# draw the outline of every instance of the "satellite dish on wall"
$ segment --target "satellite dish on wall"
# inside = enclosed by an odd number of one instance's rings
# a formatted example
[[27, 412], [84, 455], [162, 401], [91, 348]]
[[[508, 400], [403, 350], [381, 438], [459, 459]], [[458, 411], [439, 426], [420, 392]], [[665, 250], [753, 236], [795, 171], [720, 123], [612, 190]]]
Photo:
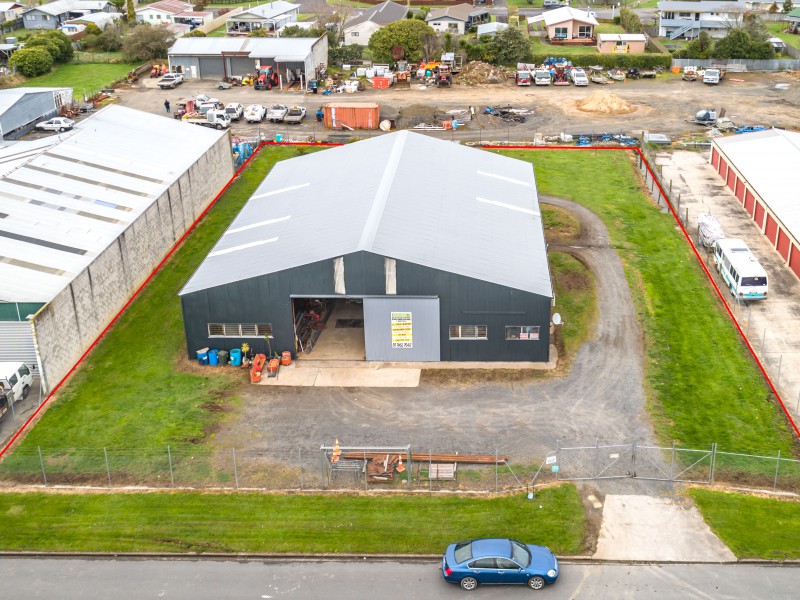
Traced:
[[552, 318], [552, 321], [554, 325], [559, 325], [562, 323], [562, 319], [560, 314], [555, 312]]

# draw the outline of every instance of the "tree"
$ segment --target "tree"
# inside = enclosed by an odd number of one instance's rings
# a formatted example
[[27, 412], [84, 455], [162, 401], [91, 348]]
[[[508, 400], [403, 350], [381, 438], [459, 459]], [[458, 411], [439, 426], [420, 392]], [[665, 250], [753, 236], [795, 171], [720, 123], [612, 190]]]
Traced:
[[399, 45], [404, 49], [406, 58], [412, 63], [423, 58], [423, 36], [435, 34], [434, 30], [424, 23], [416, 20], [403, 20], [388, 24], [375, 32], [370, 39], [368, 45], [376, 61], [383, 62], [391, 62], [393, 58], [392, 48]]
[[268, 36], [268, 32], [266, 28], [261, 27], [261, 28], [252, 29], [248, 35], [248, 37], [260, 38]]
[[448, 31], [444, 33], [443, 40], [443, 52], [453, 52], [453, 38], [452, 33]]
[[53, 58], [46, 48], [42, 47], [31, 47], [27, 46], [17, 51], [9, 58], [9, 66], [15, 67], [21, 74], [27, 77], [34, 77], [49, 72], [53, 64]]
[[330, 32], [322, 26], [316, 25], [313, 27], [306, 29], [296, 25], [290, 25], [281, 30], [280, 37], [301, 38], [317, 38]]
[[713, 41], [709, 34], [706, 30], [701, 30], [699, 36], [690, 42], [682, 55], [684, 58], [705, 59], [710, 58], [713, 48]]
[[201, 12], [205, 10], [207, 4], [207, 0], [195, 0], [193, 7], [194, 11]]
[[716, 42], [712, 54], [712, 58], [729, 59], [767, 59], [774, 56], [774, 50], [769, 42], [765, 41], [753, 41], [745, 30], [740, 28], [730, 30], [724, 38]]
[[134, 0], [126, 0], [126, 20], [130, 23], [136, 21], [136, 17], [135, 10]]
[[783, 4], [782, 13], [787, 14], [792, 11], [794, 7], [793, 4], [792, 0], [785, 0]]
[[85, 35], [101, 35], [102, 31], [95, 23], [90, 23], [86, 25], [85, 32], [84, 30]]
[[168, 49], [175, 41], [174, 35], [165, 27], [161, 25], [151, 26], [147, 24], [141, 24], [130, 32], [123, 41], [122, 50], [127, 60], [148, 60], [166, 57]]
[[531, 54], [531, 50], [529, 38], [520, 30], [514, 27], [510, 27], [495, 34], [487, 44], [487, 49], [492, 58], [491, 62], [498, 64], [514, 65], [518, 62], [527, 62]]
[[766, 28], [760, 17], [754, 13], [749, 13], [745, 15], [742, 28], [748, 35], [753, 42], [763, 42], [769, 39], [771, 35]]
[[195, 29], [190, 32], [183, 37], [207, 37], [206, 33], [198, 29]]
[[620, 24], [627, 33], [641, 33], [645, 30], [639, 16], [631, 10], [623, 7], [620, 11]]
[[773, 2], [773, 4], [769, 7], [768, 12], [771, 14], [775, 14], [779, 12], [780, 10], [779, 6], [778, 6], [777, 2]]
[[118, 22], [106, 26], [99, 38], [98, 45], [101, 49], [107, 52], [114, 52], [119, 50], [122, 48], [124, 31], [123, 26]]
[[74, 52], [70, 38], [60, 30], [50, 30], [45, 32], [37, 33], [26, 41], [26, 47], [39, 47], [44, 48], [48, 51], [55, 62], [62, 63], [66, 63], [73, 59]]

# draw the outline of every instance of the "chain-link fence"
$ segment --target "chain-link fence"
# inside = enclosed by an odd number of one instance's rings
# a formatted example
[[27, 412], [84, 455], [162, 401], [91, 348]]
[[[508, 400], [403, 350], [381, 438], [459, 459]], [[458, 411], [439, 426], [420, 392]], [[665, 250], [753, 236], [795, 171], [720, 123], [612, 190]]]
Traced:
[[636, 443], [561, 446], [536, 461], [514, 461], [512, 457], [500, 455], [443, 455], [406, 446], [387, 448], [345, 448], [335, 461], [331, 447], [274, 449], [261, 451], [236, 449], [212, 450], [205, 446], [150, 449], [54, 449], [42, 448], [17, 450], [0, 464], [0, 485], [84, 486], [120, 488], [204, 488], [280, 491], [387, 491], [446, 492], [463, 491], [492, 493], [525, 490], [556, 481], [604, 480], [625, 478], [683, 483], [717, 484], [785, 492], [800, 492], [800, 461], [777, 453], [760, 455], [719, 451], [715, 443], [705, 449], [662, 447]]

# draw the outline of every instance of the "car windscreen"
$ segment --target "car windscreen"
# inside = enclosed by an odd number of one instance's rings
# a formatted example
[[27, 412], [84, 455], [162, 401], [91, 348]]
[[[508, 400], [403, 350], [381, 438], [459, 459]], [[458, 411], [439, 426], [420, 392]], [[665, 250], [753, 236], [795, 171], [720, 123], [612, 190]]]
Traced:
[[524, 567], [528, 567], [531, 561], [531, 557], [529, 551], [520, 543], [512, 539], [511, 544], [511, 558], [516, 562]]
[[472, 542], [463, 542], [456, 545], [454, 552], [454, 556], [456, 563], [460, 564], [472, 558]]
[[742, 286], [767, 286], [767, 281], [766, 277], [743, 277], [741, 283]]

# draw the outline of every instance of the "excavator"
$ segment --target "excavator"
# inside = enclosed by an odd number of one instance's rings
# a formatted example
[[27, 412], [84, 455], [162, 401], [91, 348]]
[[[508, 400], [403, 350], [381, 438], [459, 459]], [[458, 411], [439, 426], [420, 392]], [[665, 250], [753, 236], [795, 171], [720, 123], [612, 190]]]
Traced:
[[269, 90], [274, 86], [279, 85], [279, 77], [273, 66], [266, 66], [260, 68], [257, 75], [254, 86], [256, 90], [262, 89]]

